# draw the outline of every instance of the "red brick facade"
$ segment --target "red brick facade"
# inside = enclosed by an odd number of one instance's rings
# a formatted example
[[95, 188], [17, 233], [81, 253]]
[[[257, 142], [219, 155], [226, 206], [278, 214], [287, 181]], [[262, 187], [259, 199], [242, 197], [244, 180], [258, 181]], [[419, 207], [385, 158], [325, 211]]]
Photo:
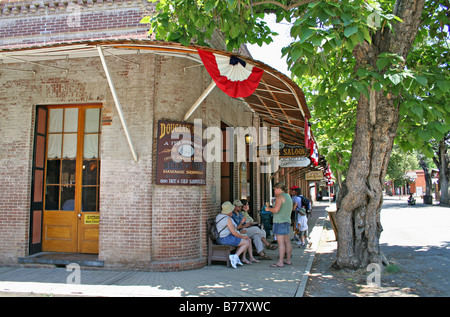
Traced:
[[151, 10], [152, 5], [144, 0], [98, 0], [62, 1], [28, 1], [9, 0], [0, 2], [0, 47], [10, 47], [40, 44], [50, 44], [58, 42], [106, 38], [146, 38], [148, 26], [139, 23], [142, 17]]
[[[138, 157], [137, 163], [132, 158], [99, 57], [42, 61], [37, 64], [10, 61], [0, 66], [0, 238], [0, 264], [16, 264], [18, 258], [29, 254], [31, 176], [33, 163], [36, 105], [61, 105], [97, 103], [102, 105], [102, 125], [100, 151], [101, 164], [99, 246], [99, 260], [105, 260], [105, 267], [164, 271], [194, 269], [206, 265], [206, 220], [214, 217], [220, 210], [221, 163], [217, 162], [207, 164], [207, 186], [176, 187], [155, 185], [156, 139], [158, 119], [179, 121], [210, 83], [211, 79], [203, 67], [193, 67], [199, 64], [184, 58], [133, 52], [121, 59], [105, 54]], [[82, 0], [69, 5], [66, 1], [3, 1], [0, 5], [0, 49], [103, 38], [147, 38], [147, 26], [139, 23], [143, 13], [151, 9], [148, 1]], [[202, 119], [204, 125], [220, 127], [222, 121], [232, 126], [260, 125], [257, 119], [252, 120], [252, 114], [241, 101], [229, 98], [216, 88], [188, 120]], [[255, 162], [252, 198], [260, 205], [260, 175]], [[238, 164], [234, 164], [234, 197], [238, 197]], [[75, 5], [80, 5], [79, 21], [73, 15]]]

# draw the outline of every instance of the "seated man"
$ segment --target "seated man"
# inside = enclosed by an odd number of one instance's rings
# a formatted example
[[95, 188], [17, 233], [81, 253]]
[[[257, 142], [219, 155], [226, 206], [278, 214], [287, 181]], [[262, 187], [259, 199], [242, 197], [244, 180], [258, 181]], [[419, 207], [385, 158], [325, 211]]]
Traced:
[[235, 205], [235, 209], [232, 217], [235, 222], [238, 223], [237, 228], [239, 230], [244, 229], [240, 232], [245, 234], [250, 237], [255, 245], [256, 251], [260, 257], [261, 260], [272, 260], [263, 250], [265, 245], [267, 249], [275, 250], [278, 247], [266, 241], [266, 232], [262, 229], [258, 227], [259, 224], [252, 219], [248, 214], [249, 206], [247, 200], [235, 200], [233, 204]]

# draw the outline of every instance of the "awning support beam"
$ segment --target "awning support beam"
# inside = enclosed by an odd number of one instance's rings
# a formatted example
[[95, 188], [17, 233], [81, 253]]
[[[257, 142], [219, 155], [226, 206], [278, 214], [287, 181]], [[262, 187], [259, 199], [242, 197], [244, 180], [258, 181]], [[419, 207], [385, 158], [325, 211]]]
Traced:
[[183, 119], [185, 121], [188, 119], [201, 103], [210, 93], [216, 85], [216, 84], [213, 80], [210, 85], [207, 88], [192, 106], [185, 115]]
[[102, 49], [100, 45], [98, 45], [97, 48], [105, 73], [115, 104], [116, 108], [118, 112], [121, 123], [124, 130], [125, 135], [133, 157], [134, 161], [138, 162], [138, 157], [135, 150], [131, 139], [129, 133], [120, 102], [109, 72]]

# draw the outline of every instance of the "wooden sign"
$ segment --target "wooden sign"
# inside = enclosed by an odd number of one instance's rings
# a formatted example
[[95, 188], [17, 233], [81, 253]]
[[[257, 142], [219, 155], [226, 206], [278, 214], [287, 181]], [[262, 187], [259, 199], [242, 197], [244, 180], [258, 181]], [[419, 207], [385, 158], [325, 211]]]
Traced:
[[[194, 124], [190, 123], [169, 121], [162, 120], [158, 122], [157, 144], [156, 185], [206, 185], [206, 163], [203, 158], [203, 143], [201, 135], [195, 136]], [[198, 133], [202, 134], [202, 128]]]
[[279, 166], [283, 168], [284, 167], [305, 167], [309, 165], [310, 165], [311, 161], [308, 157], [283, 157], [279, 159]]
[[307, 152], [305, 147], [298, 144], [285, 143], [281, 141], [279, 141], [272, 144], [258, 147], [258, 157], [276, 156], [281, 157], [304, 157], [308, 156], [306, 152]]
[[305, 174], [305, 180], [310, 181], [319, 181], [324, 180], [323, 172], [321, 171], [312, 171]]

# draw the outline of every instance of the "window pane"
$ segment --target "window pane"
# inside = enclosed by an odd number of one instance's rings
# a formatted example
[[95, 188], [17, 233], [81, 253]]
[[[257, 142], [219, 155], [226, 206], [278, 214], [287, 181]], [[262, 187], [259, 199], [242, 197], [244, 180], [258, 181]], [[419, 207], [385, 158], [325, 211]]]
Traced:
[[59, 204], [59, 186], [46, 186], [46, 190], [45, 207], [46, 210], [58, 210]]
[[50, 134], [48, 138], [48, 149], [47, 158], [51, 159], [52, 158], [61, 158], [62, 134]]
[[97, 204], [97, 199], [98, 187], [83, 187], [82, 192], [82, 211], [98, 211]]
[[89, 135], [85, 135], [84, 138], [84, 152], [83, 157], [87, 159], [96, 158], [98, 158], [98, 141], [99, 135], [97, 134], [91, 134]]
[[64, 123], [64, 132], [77, 132], [78, 128], [78, 109], [76, 108], [67, 108], [66, 110], [65, 108]]
[[90, 108], [85, 110], [85, 133], [98, 133], [99, 131], [99, 124], [100, 108]]
[[60, 160], [48, 160], [47, 163], [47, 174], [46, 183], [49, 184], [59, 184], [60, 182]]
[[98, 185], [97, 176], [98, 166], [98, 162], [95, 160], [89, 161], [91, 160], [85, 160], [84, 159], [83, 164], [82, 185]]
[[61, 184], [75, 184], [76, 163], [76, 160], [63, 160], [62, 163], [62, 169]]
[[65, 134], [64, 137], [63, 156], [63, 158], [76, 158], [77, 146], [77, 135], [75, 134]]
[[62, 132], [63, 120], [63, 109], [50, 109], [49, 122], [49, 132], [52, 133], [58, 132]]
[[63, 186], [61, 189], [61, 206], [60, 210], [74, 210], [75, 187], [76, 186]]

